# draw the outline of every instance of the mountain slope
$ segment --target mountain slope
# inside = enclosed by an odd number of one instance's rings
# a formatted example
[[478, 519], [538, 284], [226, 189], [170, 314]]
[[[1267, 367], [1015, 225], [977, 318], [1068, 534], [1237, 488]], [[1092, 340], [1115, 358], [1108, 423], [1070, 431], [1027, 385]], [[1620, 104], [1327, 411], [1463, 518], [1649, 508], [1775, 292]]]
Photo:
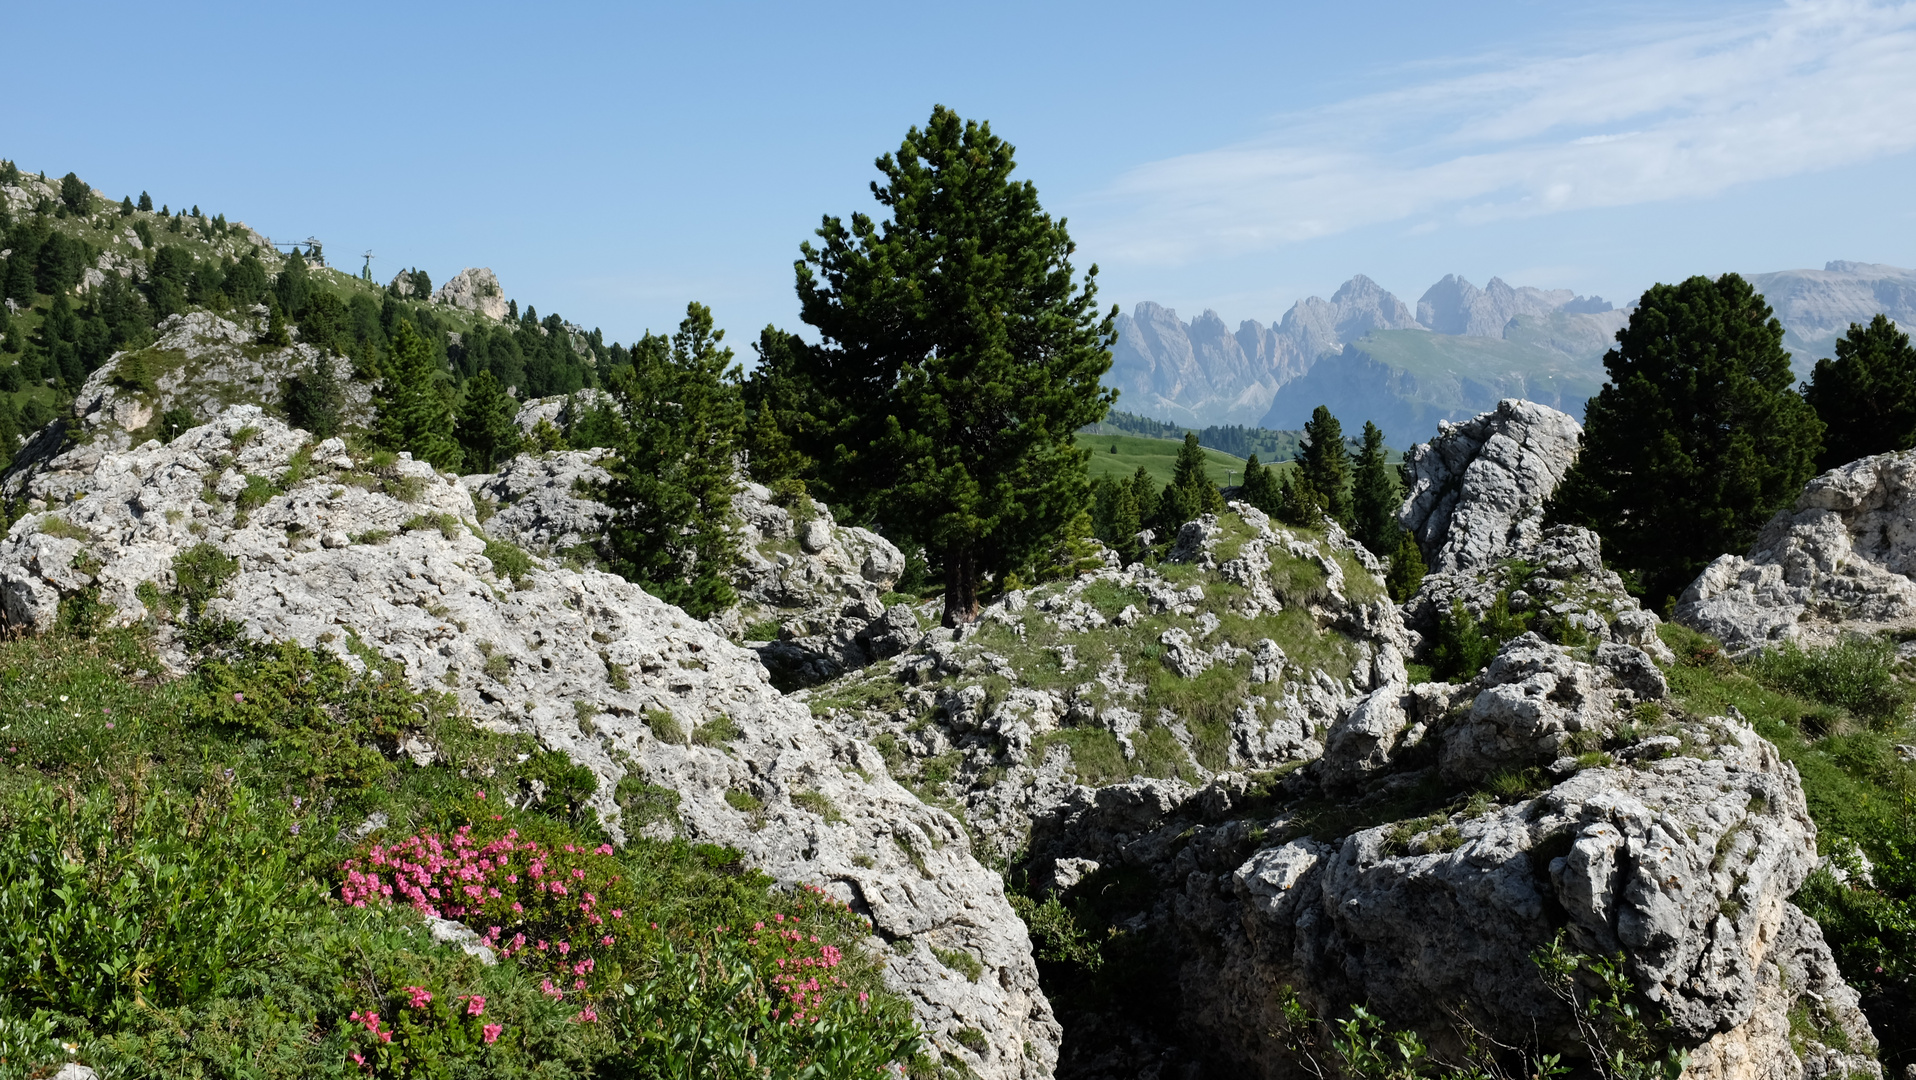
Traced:
[[[1223, 334], [1224, 321], [1211, 310], [1186, 325], [1169, 309], [1147, 302], [1119, 321], [1120, 339], [1107, 383], [1121, 390], [1123, 407], [1190, 424], [1251, 423], [1274, 428], [1297, 427], [1318, 403], [1328, 405], [1349, 424], [1375, 420], [1396, 444], [1428, 438], [1439, 420], [1461, 420], [1492, 407], [1500, 396], [1522, 395], [1580, 415], [1583, 401], [1606, 380], [1601, 360], [1629, 315], [1601, 298], [1509, 284], [1495, 277], [1482, 289], [1453, 274], [1429, 287], [1412, 309], [1360, 274], [1327, 301], [1313, 297], [1297, 302], [1273, 329], [1247, 319], [1235, 334]], [[1880, 311], [1905, 325], [1916, 324], [1916, 271], [1880, 264], [1832, 261], [1821, 270], [1794, 270], [1748, 275], [1781, 320], [1797, 376], [1804, 379], [1851, 323], [1865, 323]]]

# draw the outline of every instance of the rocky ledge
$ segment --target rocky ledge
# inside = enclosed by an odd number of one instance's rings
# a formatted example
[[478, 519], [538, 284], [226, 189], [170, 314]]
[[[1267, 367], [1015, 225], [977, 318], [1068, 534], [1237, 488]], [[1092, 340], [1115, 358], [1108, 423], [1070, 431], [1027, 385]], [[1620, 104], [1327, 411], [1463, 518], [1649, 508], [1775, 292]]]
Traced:
[[[417, 689], [451, 693], [477, 724], [528, 733], [592, 769], [600, 781], [594, 804], [617, 831], [622, 810], [652, 809], [622, 826], [727, 844], [780, 881], [814, 883], [873, 918], [892, 983], [916, 1005], [919, 1020], [941, 1054], [988, 1078], [1050, 1076], [1060, 1032], [1038, 983], [1026, 930], [1008, 904], [1001, 879], [974, 860], [965, 828], [888, 778], [879, 750], [823, 723], [772, 687], [756, 655], [615, 575], [532, 563], [510, 572], [494, 560], [511, 552], [485, 532], [469, 489], [402, 454], [385, 463], [355, 457], [337, 439], [318, 443], [251, 406], [239, 406], [163, 445], [154, 440], [117, 453], [86, 444], [27, 465], [13, 478], [29, 509], [0, 542], [0, 607], [9, 628], [33, 633], [53, 626], [63, 604], [91, 603], [105, 622], [151, 623], [176, 664], [186, 660], [167, 611], [184, 565], [222, 582], [204, 617], [233, 620], [247, 638], [331, 649], [356, 666], [363, 649], [400, 664]], [[973, 973], [949, 968], [938, 953], [976, 960]], [[434, 753], [413, 740], [408, 754]]]

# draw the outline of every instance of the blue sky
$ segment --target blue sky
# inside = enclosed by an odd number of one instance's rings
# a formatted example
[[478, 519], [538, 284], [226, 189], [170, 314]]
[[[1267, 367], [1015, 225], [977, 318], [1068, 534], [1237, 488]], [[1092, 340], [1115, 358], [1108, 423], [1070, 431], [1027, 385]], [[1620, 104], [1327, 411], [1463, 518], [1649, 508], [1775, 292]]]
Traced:
[[1070, 217], [1082, 264], [1100, 263], [1103, 302], [1155, 301], [1274, 322], [1293, 301], [1364, 272], [1410, 301], [1447, 271], [1626, 299], [1653, 281], [1727, 270], [1768, 271], [1849, 259], [1916, 266], [1916, 4], [1849, 2], [1642, 4], [1491, 2], [1468, 4], [979, 4], [427, 5], [35, 5], [10, 12], [9, 84], [20, 89], [0, 118], [0, 155], [56, 175], [72, 169], [100, 189], [228, 214], [276, 237], [320, 236], [337, 266], [371, 247], [377, 277], [417, 264], [439, 282], [468, 264], [495, 268], [511, 296], [623, 339], [674, 326], [688, 300], [708, 302], [740, 352], [767, 321], [798, 329], [790, 263], [823, 214], [869, 209], [872, 163], [939, 102], [994, 124], [1051, 211]]

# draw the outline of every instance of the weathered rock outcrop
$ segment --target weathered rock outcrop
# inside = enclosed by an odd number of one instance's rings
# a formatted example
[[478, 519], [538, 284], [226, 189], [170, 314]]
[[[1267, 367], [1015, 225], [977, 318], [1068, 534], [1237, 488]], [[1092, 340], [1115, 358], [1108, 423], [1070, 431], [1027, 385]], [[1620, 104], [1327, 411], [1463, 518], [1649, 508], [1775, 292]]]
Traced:
[[[63, 601], [88, 592], [117, 622], [156, 621], [163, 644], [172, 636], [164, 612], [147, 604], [175, 587], [174, 561], [192, 550], [235, 562], [206, 616], [234, 620], [247, 637], [332, 649], [356, 665], [355, 646], [401, 663], [415, 686], [450, 693], [479, 724], [531, 734], [591, 768], [602, 780], [593, 804], [609, 818], [617, 814], [616, 786], [627, 777], [678, 792], [677, 810], [643, 827], [737, 847], [751, 864], [783, 880], [814, 882], [873, 916], [890, 979], [914, 1004], [938, 1050], [987, 1078], [1048, 1076], [1060, 1034], [1037, 980], [1026, 931], [1008, 903], [1000, 879], [974, 860], [964, 827], [888, 778], [883, 756], [869, 744], [816, 722], [806, 708], [775, 691], [753, 654], [625, 580], [605, 573], [537, 567], [511, 581], [494, 572], [467, 488], [404, 455], [378, 474], [335, 439], [316, 444], [255, 408], [241, 405], [163, 445], [153, 440], [121, 453], [86, 444], [29, 465], [18, 478], [29, 509], [0, 543], [0, 600], [8, 627], [29, 631], [50, 627]], [[976, 982], [946, 968], [932, 949], [967, 952], [984, 966]], [[727, 792], [750, 793], [749, 810], [728, 803]]]
[[1656, 633], [1661, 621], [1629, 595], [1619, 575], [1603, 566], [1600, 537], [1575, 526], [1544, 527], [1543, 506], [1575, 459], [1581, 429], [1569, 416], [1530, 402], [1507, 400], [1465, 424], [1444, 425], [1444, 434], [1406, 454], [1415, 479], [1398, 516], [1401, 524], [1415, 535], [1433, 567], [1416, 594], [1403, 605], [1405, 623], [1417, 635], [1428, 635], [1459, 600], [1470, 614], [1481, 619], [1503, 595], [1511, 611], [1562, 640], [1586, 637], [1638, 647], [1667, 662], [1671, 657]]
[[1506, 398], [1496, 409], [1462, 424], [1441, 423], [1439, 437], [1413, 448], [1405, 457], [1412, 481], [1398, 520], [1417, 537], [1432, 573], [1443, 573], [1485, 566], [1536, 543], [1542, 532], [1543, 505], [1575, 459], [1582, 428], [1567, 414], [1530, 402]]
[[599, 389], [584, 389], [571, 394], [530, 399], [522, 403], [515, 417], [516, 423], [525, 435], [534, 435], [541, 420], [562, 432], [583, 411], [604, 407], [612, 402], [610, 395]]
[[959, 803], [973, 832], [996, 858], [1011, 859], [1027, 845], [1032, 819], [1052, 813], [1081, 785], [1107, 785], [1139, 775], [1203, 780], [1220, 771], [1270, 768], [1318, 756], [1325, 731], [1351, 696], [1405, 680], [1404, 632], [1368, 554], [1341, 534], [1280, 527], [1254, 508], [1237, 502], [1229, 512], [1185, 524], [1165, 566], [1115, 565], [1006, 596], [987, 607], [976, 625], [961, 632], [935, 629], [911, 651], [861, 673], [808, 691], [805, 697], [833, 724], [873, 743], [886, 754], [890, 770], [928, 796]]
[[576, 555], [589, 559], [598, 555], [612, 511], [609, 507], [590, 498], [587, 485], [602, 483], [610, 477], [600, 463], [607, 451], [598, 449], [581, 451], [568, 450], [516, 455], [494, 474], [465, 475], [459, 482], [470, 492], [487, 536], [511, 542], [541, 556]]
[[116, 354], [90, 375], [76, 396], [68, 429], [59, 434], [93, 444], [103, 451], [123, 451], [150, 438], [168, 439], [177, 433], [164, 418], [170, 410], [185, 410], [187, 427], [207, 422], [232, 404], [278, 405], [287, 380], [321, 362], [331, 364], [343, 391], [342, 419], [351, 424], [369, 424], [373, 417], [373, 386], [352, 378], [351, 362], [299, 342], [282, 349], [258, 344], [265, 321], [265, 308], [258, 308], [249, 326], [202, 311], [170, 316], [159, 327], [159, 338], [147, 348]]
[[922, 634], [919, 616], [909, 604], [896, 602], [888, 607], [884, 600], [905, 569], [905, 558], [893, 544], [867, 529], [837, 525], [829, 510], [801, 493], [781, 500], [766, 486], [746, 481], [732, 502], [742, 526], [742, 563], [733, 576], [739, 602], [718, 621], [741, 637], [760, 642], [758, 653], [779, 686], [810, 686], [899, 653], [917, 643]]
[[494, 320], [503, 320], [507, 313], [507, 300], [494, 272], [488, 268], [465, 268], [443, 284], [431, 296], [433, 302], [478, 313]]
[[[1065, 1063], [1067, 1076], [1134, 1075], [1117, 1058], [1147, 1050], [1171, 1072], [1181, 1060], [1248, 1077], [1290, 1075], [1284, 1002], [1292, 991], [1321, 1017], [1364, 1002], [1393, 1025], [1417, 1028], [1440, 1051], [1457, 1052], [1460, 1023], [1506, 1045], [1585, 1059], [1565, 1000], [1530, 958], [1562, 934], [1566, 947], [1594, 956], [1622, 952], [1631, 982], [1671, 1021], [1674, 1044], [1690, 1053], [1691, 1076], [1712, 1077], [1880, 1076], [1871, 1032], [1814, 924], [1788, 902], [1816, 862], [1814, 832], [1794, 770], [1748, 728], [1730, 719], [1678, 715], [1661, 702], [1661, 680], [1642, 652], [1614, 647], [1594, 665], [1532, 636], [1512, 641], [1483, 677], [1468, 685], [1428, 684], [1395, 694], [1408, 719], [1397, 742], [1356, 771], [1334, 750], [1279, 782], [1227, 773], [1200, 790], [1155, 780], [1096, 791], [1081, 789], [1034, 833], [1031, 862], [1068, 871], [1052, 876], [1065, 902], [1107, 908], [1112, 923], [1139, 941], [1129, 955], [1158, 958], [1142, 982], [1177, 986], [1177, 1015], [1153, 1033], [1102, 1034], [1124, 1050]], [[1788, 1013], [1806, 1008], [1823, 1030], [1837, 1029], [1856, 1053], [1792, 1048]], [[1528, 791], [1474, 786], [1490, 774], [1531, 777]], [[1348, 784], [1355, 773], [1362, 784], [1327, 807], [1318, 786]]]
[[1722, 555], [1709, 565], [1678, 599], [1676, 620], [1718, 637], [1732, 652], [1744, 652], [1799, 638], [1829, 638], [1840, 633], [1916, 625], [1916, 459], [1916, 450], [1864, 458], [1815, 477], [1791, 507], [1777, 513], [1766, 525], [1746, 556]]

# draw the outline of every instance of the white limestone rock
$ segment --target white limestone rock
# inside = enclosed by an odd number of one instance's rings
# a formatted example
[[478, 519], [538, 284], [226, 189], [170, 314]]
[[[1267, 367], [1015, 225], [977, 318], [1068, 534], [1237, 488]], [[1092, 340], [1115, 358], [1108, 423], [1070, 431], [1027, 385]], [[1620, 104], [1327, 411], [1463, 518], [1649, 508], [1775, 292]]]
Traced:
[[443, 284], [431, 295], [432, 302], [478, 313], [496, 321], [505, 319], [507, 312], [507, 300], [494, 272], [488, 268], [465, 268]]
[[[33, 464], [17, 477], [31, 508], [0, 542], [0, 580], [9, 627], [38, 630], [61, 597], [93, 587], [115, 622], [155, 619], [138, 596], [143, 584], [172, 589], [174, 557], [203, 542], [237, 564], [208, 615], [237, 622], [245, 636], [333, 650], [355, 667], [354, 640], [401, 664], [414, 686], [452, 694], [475, 723], [529, 734], [596, 772], [601, 783], [593, 804], [618, 832], [613, 790], [628, 773], [681, 794], [676, 821], [647, 826], [740, 849], [748, 863], [785, 882], [810, 882], [871, 915], [882, 938], [907, 945], [884, 950], [888, 980], [912, 1002], [935, 1046], [983, 1077], [1049, 1077], [1061, 1034], [1038, 984], [1027, 933], [1007, 902], [1001, 880], [973, 859], [965, 829], [890, 779], [883, 755], [856, 738], [815, 721], [807, 707], [776, 692], [754, 655], [628, 581], [597, 571], [538, 568], [512, 584], [493, 574], [468, 488], [403, 454], [384, 476], [370, 476], [336, 440], [314, 446], [304, 478], [288, 482], [287, 469], [309, 438], [250, 406], [238, 406], [164, 446], [154, 440], [123, 452], [82, 445]], [[643, 720], [653, 710], [669, 712], [686, 731], [726, 716], [740, 735], [720, 747], [667, 742]], [[233, 501], [249, 475], [278, 480], [286, 488], [243, 515]], [[968, 951], [985, 966], [978, 982], [951, 977], [930, 948]], [[177, 667], [186, 661], [162, 617], [161, 649]], [[761, 806], [745, 812], [725, 801], [729, 791], [749, 791]], [[974, 1052], [955, 1038], [965, 1028], [984, 1033], [986, 1048]], [[830, 800], [837, 821], [810, 809], [813, 794]]]
[[[250, 327], [201, 310], [169, 317], [160, 324], [158, 340], [144, 349], [116, 354], [87, 378], [75, 398], [68, 430], [74, 439], [96, 445], [103, 451], [125, 451], [148, 438], [169, 439], [175, 432], [163, 429], [162, 415], [173, 409], [186, 409], [193, 425], [206, 423], [231, 404], [279, 405], [287, 380], [320, 362], [331, 364], [343, 392], [343, 419], [349, 424], [368, 424], [373, 420], [375, 386], [352, 378], [352, 362], [340, 356], [323, 357], [319, 350], [299, 342], [285, 348], [263, 349], [257, 343], [266, 312], [259, 308]], [[141, 386], [127, 377], [133, 365], [143, 366], [151, 386]], [[31, 459], [33, 454], [21, 454], [15, 460]], [[17, 498], [17, 485], [6, 489]]]
[[[1162, 945], [1163, 966], [1146, 976], [1174, 989], [1177, 1014], [1159, 1025], [1174, 1041], [1134, 1041], [1129, 1052], [1189, 1073], [1282, 1078], [1300, 1067], [1269, 1041], [1293, 993], [1321, 1017], [1362, 1001], [1394, 1028], [1414, 1028], [1438, 1051], [1456, 1051], [1459, 1016], [1499, 1043], [1580, 1056], [1566, 1007], [1542, 981], [1531, 956], [1567, 926], [1568, 946], [1591, 955], [1623, 954], [1626, 974], [1670, 1020], [1677, 1045], [1691, 1053], [1690, 1074], [1715, 1079], [1838, 1075], [1880, 1077], [1873, 1034], [1814, 923], [1788, 902], [1816, 864], [1815, 833], [1796, 774], [1765, 741], [1734, 719], [1674, 717], [1608, 762], [1569, 766], [1547, 791], [1354, 829], [1327, 841], [1308, 835], [1313, 823], [1325, 823], [1318, 787], [1340, 750], [1336, 732], [1325, 758], [1261, 789], [1243, 775], [1219, 774], [1197, 791], [1174, 781], [1141, 781], [1077, 794], [1033, 827], [1030, 866], [1097, 864], [1097, 878], [1053, 878], [1066, 904], [1124, 881], [1128, 906], [1115, 920], [1145, 948]], [[1337, 803], [1360, 810], [1410, 795], [1430, 778], [1433, 763], [1468, 763], [1468, 776], [1528, 765], [1566, 748], [1557, 740], [1582, 733], [1613, 741], [1637, 699], [1620, 646], [1610, 662], [1591, 666], [1532, 637], [1511, 642], [1483, 681], [1460, 687], [1427, 684], [1391, 703], [1405, 715], [1385, 761], [1345, 772], [1357, 780]], [[1792, 1045], [1788, 1013], [1804, 1008], [1845, 1035], [1851, 1052]]]
[[1515, 550], [1533, 545], [1542, 532], [1542, 506], [1574, 461], [1581, 436], [1581, 425], [1563, 412], [1530, 402], [1505, 398], [1496, 409], [1461, 424], [1442, 422], [1438, 438], [1413, 448], [1405, 457], [1413, 479], [1398, 518], [1417, 537], [1432, 573], [1485, 566]]
[[612, 514], [611, 508], [589, 497], [589, 486], [606, 482], [610, 477], [601, 464], [608, 452], [602, 449], [577, 451], [567, 450], [515, 455], [494, 474], [465, 475], [459, 482], [470, 492], [475, 504], [490, 512], [483, 520], [484, 531], [491, 537], [506, 540], [540, 556], [600, 546]]
[[1815, 477], [1792, 506], [1771, 517], [1746, 556], [1720, 555], [1679, 596], [1676, 620], [1721, 639], [1728, 649], [1739, 654], [1790, 641], [1828, 639], [1840, 634], [1916, 624], [1916, 460], [1916, 450], [1863, 458]]

